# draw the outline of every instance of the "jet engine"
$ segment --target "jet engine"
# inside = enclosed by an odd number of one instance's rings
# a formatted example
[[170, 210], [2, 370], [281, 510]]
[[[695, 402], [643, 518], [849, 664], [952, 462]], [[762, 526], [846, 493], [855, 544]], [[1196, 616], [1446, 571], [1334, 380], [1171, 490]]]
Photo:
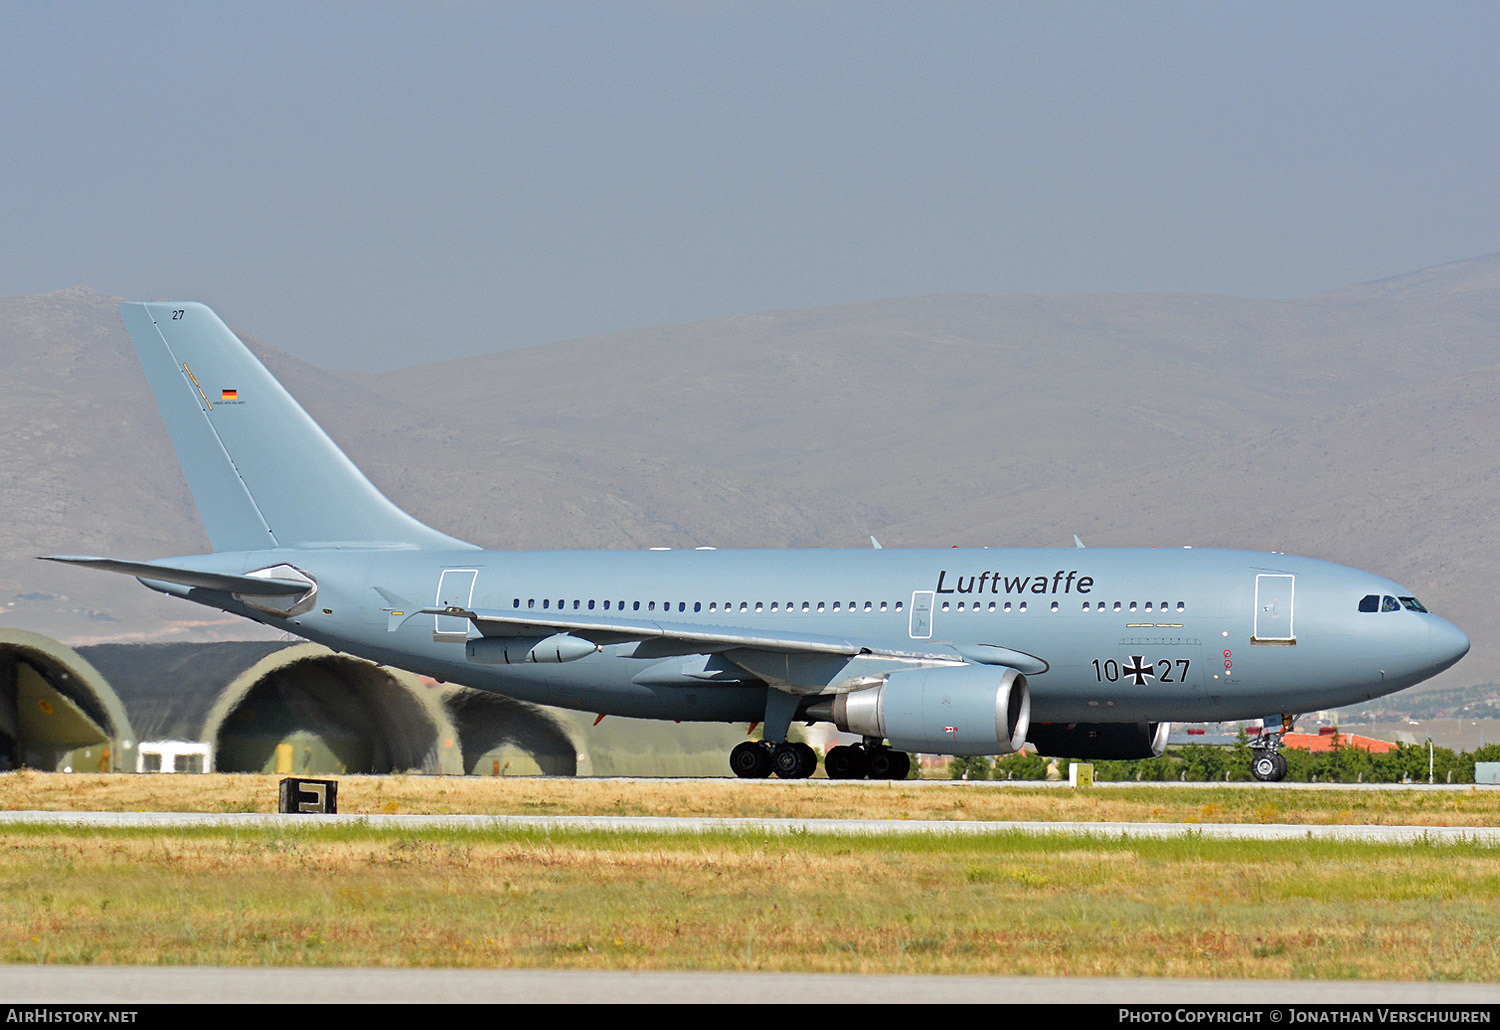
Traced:
[[1140, 759], [1160, 756], [1165, 748], [1171, 723], [1125, 723], [1031, 724], [1027, 739], [1043, 756], [1087, 759]]
[[842, 694], [811, 707], [806, 714], [833, 722], [841, 731], [889, 740], [891, 747], [905, 751], [961, 755], [993, 755], [1015, 753], [1026, 740], [1030, 716], [1030, 700], [1026, 677], [1015, 669], [988, 664], [900, 670], [889, 673], [879, 685]]

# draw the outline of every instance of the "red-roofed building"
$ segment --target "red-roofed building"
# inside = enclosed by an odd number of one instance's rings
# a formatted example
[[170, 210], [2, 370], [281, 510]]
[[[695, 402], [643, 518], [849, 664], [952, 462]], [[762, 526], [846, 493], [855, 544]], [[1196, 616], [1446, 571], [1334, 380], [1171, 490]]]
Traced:
[[1340, 734], [1331, 727], [1315, 734], [1289, 732], [1284, 735], [1283, 743], [1285, 747], [1314, 752], [1322, 752], [1331, 751], [1338, 747], [1359, 749], [1376, 754], [1388, 753], [1397, 749], [1397, 744], [1354, 734]]

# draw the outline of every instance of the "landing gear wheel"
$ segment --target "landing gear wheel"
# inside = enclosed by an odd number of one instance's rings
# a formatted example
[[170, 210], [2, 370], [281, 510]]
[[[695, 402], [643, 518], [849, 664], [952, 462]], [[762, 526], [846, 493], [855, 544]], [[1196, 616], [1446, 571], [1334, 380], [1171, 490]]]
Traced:
[[739, 778], [765, 778], [772, 772], [772, 756], [770, 747], [762, 742], [756, 741], [745, 741], [735, 747], [730, 754], [730, 767]]
[[816, 753], [805, 743], [787, 741], [775, 746], [771, 754], [772, 771], [781, 779], [800, 779], [810, 777], [816, 769], [817, 762]]
[[801, 758], [801, 765], [799, 769], [799, 778], [809, 778], [816, 772], [818, 763], [817, 755], [811, 746], [805, 743], [799, 742], [794, 745]]
[[830, 779], [860, 779], [868, 775], [867, 757], [863, 747], [856, 745], [840, 745], [829, 750], [824, 759], [825, 772]]
[[1252, 775], [1258, 780], [1264, 782], [1279, 782], [1284, 779], [1287, 769], [1286, 759], [1278, 753], [1263, 753], [1255, 756], [1252, 760], [1251, 767]]
[[906, 778], [910, 770], [910, 758], [907, 753], [883, 747], [870, 749], [868, 756], [869, 777], [873, 779], [896, 780]]

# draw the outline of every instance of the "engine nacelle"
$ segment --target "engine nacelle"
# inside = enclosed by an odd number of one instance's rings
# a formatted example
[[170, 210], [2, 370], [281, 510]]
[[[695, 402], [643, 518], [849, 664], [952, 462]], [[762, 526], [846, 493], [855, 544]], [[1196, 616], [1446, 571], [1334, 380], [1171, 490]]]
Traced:
[[1031, 724], [1028, 739], [1042, 756], [1118, 760], [1140, 759], [1160, 756], [1165, 749], [1171, 723], [1126, 723]]
[[580, 659], [599, 651], [598, 645], [567, 633], [559, 633], [544, 637], [484, 637], [468, 640], [466, 650], [468, 659], [473, 662], [485, 664], [562, 663]]
[[1015, 669], [996, 666], [969, 665], [903, 670], [890, 673], [881, 685], [840, 695], [820, 707], [841, 731], [889, 740], [891, 746], [902, 751], [962, 755], [997, 755], [1017, 752], [1026, 740], [1030, 716], [1030, 700], [1026, 677]]

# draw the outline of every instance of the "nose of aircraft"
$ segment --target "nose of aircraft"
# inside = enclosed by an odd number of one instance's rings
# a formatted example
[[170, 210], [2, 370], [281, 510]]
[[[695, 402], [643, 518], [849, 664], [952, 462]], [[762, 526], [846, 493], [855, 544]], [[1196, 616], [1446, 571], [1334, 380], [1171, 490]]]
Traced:
[[1433, 617], [1429, 630], [1428, 655], [1434, 673], [1439, 672], [1453, 665], [1470, 650], [1470, 641], [1466, 634], [1453, 624], [1440, 617]]

